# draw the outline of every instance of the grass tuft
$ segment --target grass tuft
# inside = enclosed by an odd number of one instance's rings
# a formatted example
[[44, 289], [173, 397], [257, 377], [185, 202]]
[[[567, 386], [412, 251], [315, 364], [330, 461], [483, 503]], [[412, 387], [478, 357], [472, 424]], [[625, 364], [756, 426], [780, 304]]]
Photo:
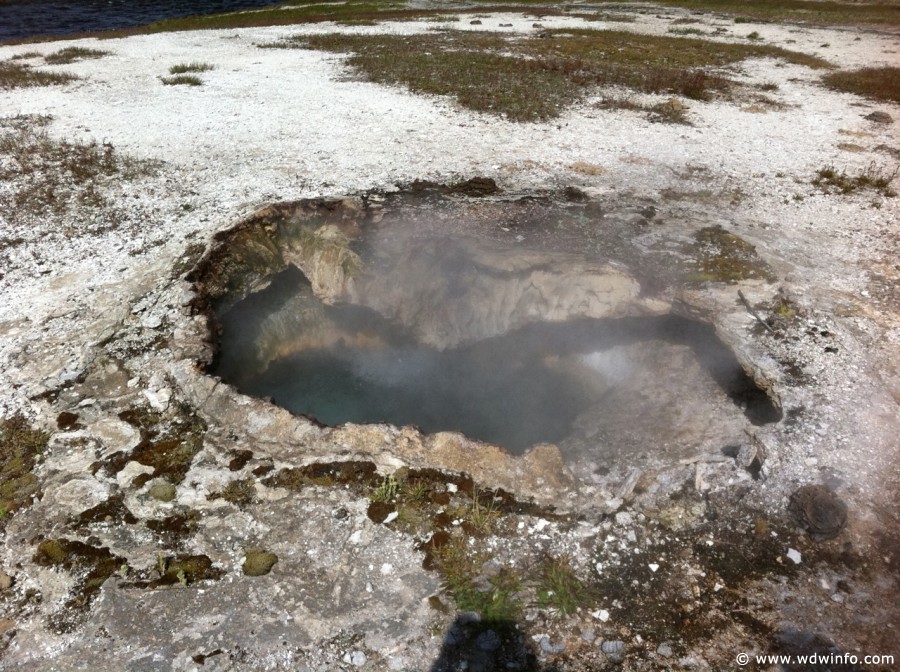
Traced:
[[537, 598], [539, 606], [553, 609], [561, 616], [568, 616], [574, 614], [581, 608], [589, 605], [593, 598], [592, 592], [576, 575], [570, 561], [567, 557], [551, 558], [544, 562], [541, 567], [539, 584], [537, 588]]
[[111, 52], [81, 47], [67, 47], [50, 54], [44, 57], [47, 64], [56, 65], [73, 63], [75, 61], [100, 58], [109, 54]]
[[480, 614], [482, 622], [509, 622], [517, 620], [522, 612], [520, 593], [523, 587], [520, 577], [512, 568], [503, 566], [486, 574], [482, 572], [485, 558], [482, 554], [473, 555], [463, 539], [454, 539], [436, 551], [435, 558], [437, 567], [444, 577], [446, 587], [452, 595], [457, 606], [462, 611], [474, 611]]
[[208, 63], [202, 62], [191, 62], [174, 65], [169, 68], [169, 73], [172, 75], [178, 75], [188, 73], [198, 73], [210, 71], [214, 69], [214, 66]]
[[187, 75], [177, 75], [170, 77], [160, 77], [160, 79], [164, 85], [177, 85], [200, 86], [204, 83], [201, 78], [195, 75], [185, 74]]
[[36, 70], [26, 64], [12, 61], [0, 61], [0, 90], [27, 87], [48, 86], [68, 83], [79, 78], [69, 73], [61, 73]]
[[900, 103], [900, 67], [873, 67], [850, 71], [840, 71], [827, 74], [822, 81], [828, 86], [835, 89], [864, 96], [878, 100]]

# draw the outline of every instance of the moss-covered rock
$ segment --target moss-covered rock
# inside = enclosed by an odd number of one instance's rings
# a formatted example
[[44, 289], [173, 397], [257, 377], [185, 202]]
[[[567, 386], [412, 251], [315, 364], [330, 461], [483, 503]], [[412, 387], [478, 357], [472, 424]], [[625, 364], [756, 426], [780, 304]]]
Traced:
[[243, 573], [247, 576], [262, 576], [268, 574], [279, 559], [274, 553], [260, 550], [247, 550], [242, 568]]
[[158, 482], [151, 486], [149, 490], [149, 495], [155, 499], [164, 502], [172, 502], [175, 498], [177, 489], [175, 485], [167, 482]]

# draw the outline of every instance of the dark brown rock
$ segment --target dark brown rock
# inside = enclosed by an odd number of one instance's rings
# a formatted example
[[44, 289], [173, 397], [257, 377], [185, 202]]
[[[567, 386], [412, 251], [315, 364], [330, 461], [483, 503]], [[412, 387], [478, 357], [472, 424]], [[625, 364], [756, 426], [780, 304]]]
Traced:
[[377, 524], [381, 523], [395, 510], [395, 506], [393, 504], [385, 502], [372, 502], [368, 508], [367, 514], [371, 521]]
[[847, 505], [834, 493], [822, 485], [808, 485], [800, 488], [791, 495], [788, 510], [797, 522], [804, 527], [814, 540], [819, 541], [833, 538], [838, 535], [847, 523]]
[[467, 196], [480, 197], [495, 194], [499, 190], [496, 183], [492, 178], [482, 177], [475, 177], [466, 181], [455, 184], [452, 188], [452, 193], [460, 193]]

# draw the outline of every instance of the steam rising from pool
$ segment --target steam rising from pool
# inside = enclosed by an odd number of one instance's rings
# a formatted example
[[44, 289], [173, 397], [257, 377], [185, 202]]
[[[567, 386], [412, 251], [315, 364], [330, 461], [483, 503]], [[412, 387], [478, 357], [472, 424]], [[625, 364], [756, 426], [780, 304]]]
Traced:
[[[276, 404], [329, 425], [351, 422], [418, 426], [423, 432], [455, 431], [520, 453], [537, 443], [563, 443], [574, 435], [593, 436], [610, 420], [609, 427], [648, 425], [665, 416], [660, 410], [667, 404], [678, 407], [684, 390], [662, 390], [663, 380], [672, 377], [672, 367], [684, 368], [684, 388], [706, 386], [714, 398], [722, 397], [731, 409], [757, 423], [777, 419], [777, 410], [749, 378], [709, 326], [672, 315], [530, 323], [503, 334], [443, 349], [423, 344], [409, 328], [361, 305], [324, 305], [315, 298], [304, 275], [292, 267], [278, 275], [267, 289], [245, 298], [219, 317], [222, 329], [219, 358], [213, 372], [251, 396], [272, 397]], [[584, 425], [595, 427], [585, 435]]]

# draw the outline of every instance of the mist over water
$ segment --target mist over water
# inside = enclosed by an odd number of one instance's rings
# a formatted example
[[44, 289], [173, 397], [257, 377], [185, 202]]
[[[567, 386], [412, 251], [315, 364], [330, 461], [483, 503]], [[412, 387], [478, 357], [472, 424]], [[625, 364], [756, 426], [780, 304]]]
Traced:
[[[560, 323], [537, 322], [515, 330], [510, 333], [443, 350], [421, 344], [412, 333], [368, 308], [346, 305], [320, 306], [306, 324], [287, 321], [293, 326], [286, 330], [278, 315], [295, 316], [298, 295], [311, 302], [309, 284], [298, 270], [290, 269], [280, 274], [267, 289], [247, 298], [220, 317], [222, 332], [219, 359], [213, 372], [251, 396], [272, 397], [277, 405], [332, 426], [344, 423], [388, 423], [399, 426], [414, 425], [426, 432], [457, 431], [518, 453], [539, 442], [559, 443], [569, 435], [575, 422], [582, 414], [631, 413], [639, 424], [648, 407], [623, 408], [621, 391], [653, 379], [665, 348], [691, 349], [709, 386], [721, 388], [755, 422], [770, 421], [775, 410], [708, 325], [673, 316], [608, 319], [581, 319]], [[649, 390], [651, 397], [666, 392]], [[274, 354], [260, 357], [266, 349]]]

